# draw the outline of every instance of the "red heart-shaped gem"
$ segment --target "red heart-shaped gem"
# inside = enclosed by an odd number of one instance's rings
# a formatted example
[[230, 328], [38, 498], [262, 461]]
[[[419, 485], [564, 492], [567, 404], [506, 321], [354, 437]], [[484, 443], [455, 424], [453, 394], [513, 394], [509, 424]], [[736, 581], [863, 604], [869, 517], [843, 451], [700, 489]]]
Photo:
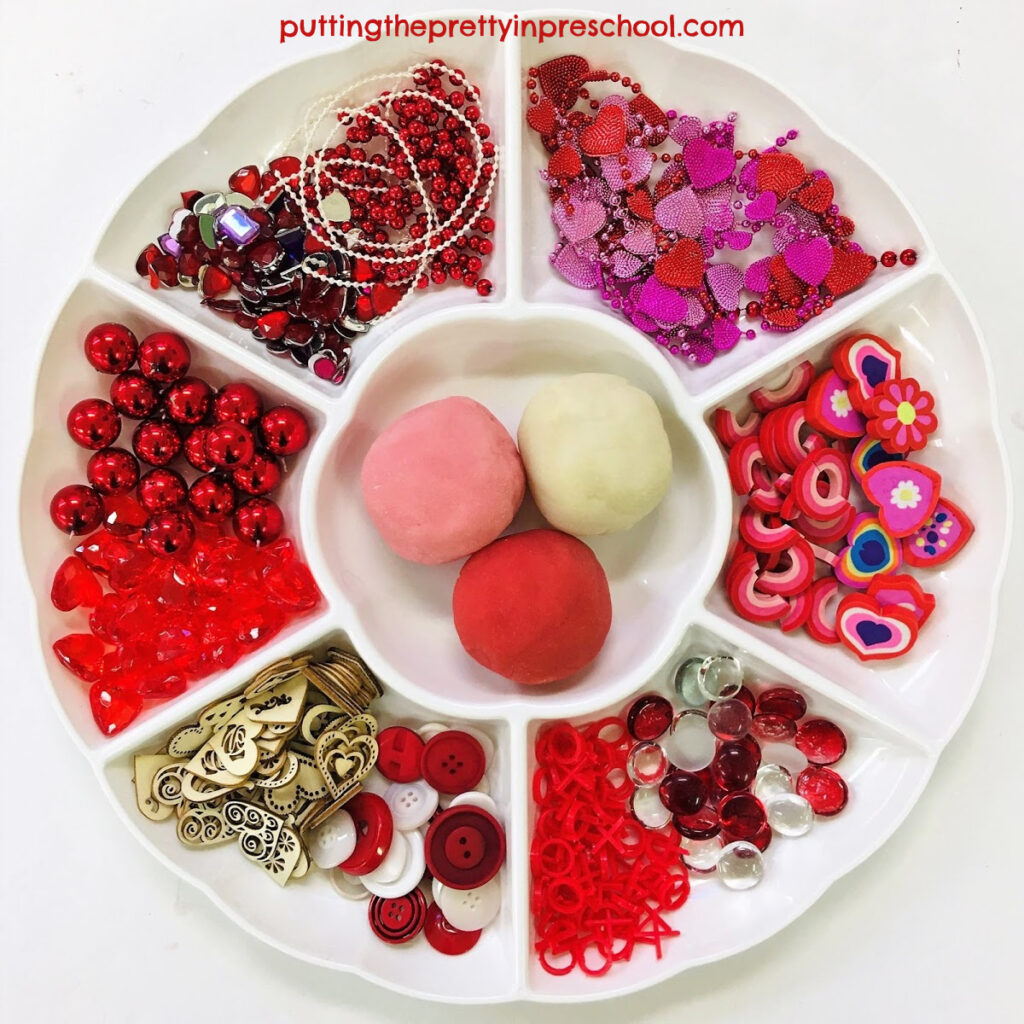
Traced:
[[593, 157], [610, 156], [618, 154], [625, 147], [626, 137], [625, 117], [621, 108], [613, 105], [608, 105], [601, 108], [594, 122], [582, 130], [580, 137], [580, 145], [584, 153]]
[[574, 178], [582, 171], [582, 164], [579, 154], [569, 145], [563, 145], [555, 153], [549, 162], [548, 169], [549, 175], [555, 178]]
[[261, 338], [268, 340], [277, 340], [283, 337], [285, 329], [290, 322], [291, 318], [285, 310], [278, 310], [265, 314], [258, 318], [256, 330]]
[[703, 253], [699, 244], [694, 239], [684, 238], [676, 242], [673, 248], [659, 258], [654, 265], [654, 276], [666, 286], [682, 288], [696, 288], [702, 283], [705, 263]]
[[631, 212], [636, 216], [649, 221], [653, 221], [653, 205], [650, 194], [644, 189], [638, 189], [629, 196], [627, 200], [627, 205]]
[[143, 702], [140, 696], [115, 686], [108, 686], [98, 682], [90, 689], [90, 705], [94, 718], [104, 736], [110, 736], [120, 731], [133, 721], [141, 711]]
[[232, 281], [228, 274], [218, 267], [208, 265], [202, 275], [201, 291], [204, 297], [211, 298], [225, 293], [231, 289]]
[[254, 165], [248, 165], [237, 170], [228, 178], [229, 189], [244, 195], [251, 199], [255, 200], [259, 194], [261, 185], [259, 169]]
[[554, 130], [556, 122], [556, 108], [550, 99], [545, 96], [537, 104], [530, 107], [526, 115], [527, 122], [534, 130], [543, 135], [550, 134]]
[[94, 607], [102, 600], [102, 587], [89, 567], [79, 557], [69, 556], [59, 567], [54, 577], [51, 589], [51, 601], [58, 610], [68, 612], [79, 606]]
[[781, 198], [785, 197], [789, 192], [803, 183], [806, 173], [803, 163], [792, 154], [768, 153], [758, 158], [757, 181], [758, 189], [762, 191], [768, 189], [776, 193]]
[[396, 305], [403, 295], [403, 290], [382, 284], [374, 284], [370, 290], [371, 304], [375, 315], [380, 316], [389, 311]]
[[587, 75], [590, 69], [589, 63], [583, 58], [577, 55], [566, 55], [546, 62], [539, 66], [537, 77], [541, 92], [552, 100], [555, 105], [561, 109], [569, 109], [577, 100], [579, 84]]
[[847, 250], [835, 247], [832, 265], [823, 281], [824, 287], [835, 296], [840, 296], [860, 286], [874, 270], [877, 264], [876, 258], [867, 253]]
[[817, 213], [824, 213], [833, 200], [834, 196], [834, 186], [826, 174], [815, 178], [812, 182], [798, 190], [793, 197], [798, 204], [809, 211]]

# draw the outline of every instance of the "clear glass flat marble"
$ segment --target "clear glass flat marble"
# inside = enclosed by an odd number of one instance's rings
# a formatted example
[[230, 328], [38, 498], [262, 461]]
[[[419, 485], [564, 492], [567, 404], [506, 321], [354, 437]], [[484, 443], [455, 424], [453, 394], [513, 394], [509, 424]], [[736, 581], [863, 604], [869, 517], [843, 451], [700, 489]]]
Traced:
[[805, 798], [795, 793], [783, 793], [772, 798], [765, 804], [769, 824], [777, 834], [788, 837], [799, 837], [807, 834], [814, 823], [814, 812], [809, 803]]
[[697, 709], [685, 709], [677, 714], [668, 735], [662, 742], [671, 764], [688, 771], [697, 771], [707, 766], [715, 756], [717, 740], [708, 727], [706, 713]]
[[760, 850], [750, 842], [739, 841], [728, 844], [722, 851], [717, 864], [718, 877], [727, 888], [738, 891], [752, 888], [760, 882], [764, 874], [764, 860]]

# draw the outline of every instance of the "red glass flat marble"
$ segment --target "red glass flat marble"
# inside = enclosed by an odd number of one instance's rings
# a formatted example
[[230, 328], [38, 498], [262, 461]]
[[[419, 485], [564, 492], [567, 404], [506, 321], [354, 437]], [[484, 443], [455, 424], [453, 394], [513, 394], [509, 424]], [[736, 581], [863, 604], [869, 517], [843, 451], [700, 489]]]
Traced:
[[840, 813], [845, 807], [849, 798], [848, 787], [840, 775], [826, 766], [810, 765], [797, 776], [796, 792], [807, 800], [816, 814], [823, 816], [830, 816]]
[[657, 740], [671, 727], [674, 713], [671, 703], [665, 697], [655, 694], [648, 694], [639, 698], [630, 706], [626, 720], [630, 734], [637, 740]]
[[827, 766], [838, 762], [847, 751], [847, 742], [845, 734], [836, 724], [824, 719], [814, 719], [804, 723], [799, 727], [795, 740], [795, 745], [805, 756], [810, 764], [818, 766]]

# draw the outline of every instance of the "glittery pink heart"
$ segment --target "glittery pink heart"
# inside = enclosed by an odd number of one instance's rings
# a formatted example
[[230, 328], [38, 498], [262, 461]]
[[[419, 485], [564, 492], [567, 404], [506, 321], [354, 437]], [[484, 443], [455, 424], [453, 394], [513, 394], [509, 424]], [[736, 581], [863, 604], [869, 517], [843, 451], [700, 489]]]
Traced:
[[723, 240], [729, 248], [735, 251], [744, 250], [750, 246], [753, 238], [752, 233], [747, 231], [725, 231], [722, 235]]
[[786, 247], [784, 254], [785, 263], [789, 270], [803, 281], [814, 286], [820, 285], [831, 267], [833, 259], [833, 252], [831, 246], [826, 238], [820, 236], [804, 241], [794, 241]]
[[769, 267], [772, 257], [765, 257], [749, 265], [746, 270], [744, 278], [744, 286], [748, 291], [758, 294], [762, 294], [767, 291], [769, 284]]
[[[636, 185], [642, 183], [649, 175], [655, 156], [644, 148], [626, 145], [625, 153], [627, 162], [624, 166], [618, 162], [621, 155], [601, 157], [601, 170], [609, 186], [615, 191], [623, 191], [629, 184]], [[622, 171], [629, 171], [629, 178], [624, 178]]]
[[702, 205], [691, 188], [687, 187], [671, 193], [659, 202], [655, 208], [655, 220], [659, 226], [666, 230], [673, 231], [685, 236], [696, 237], [700, 234], [704, 226], [705, 218]]
[[693, 116], [682, 116], [676, 120], [670, 135], [677, 144], [681, 146], [691, 139], [700, 137], [703, 126], [701, 120]]
[[744, 279], [743, 273], [736, 267], [728, 263], [710, 264], [706, 269], [705, 276], [709, 288], [716, 301], [726, 310], [739, 309], [739, 295]]
[[638, 255], [651, 255], [657, 250], [653, 229], [647, 224], [640, 224], [628, 232], [621, 240], [622, 246], [629, 251]]
[[661, 328], [658, 323], [651, 318], [644, 314], [634, 310], [630, 317], [631, 322], [641, 331], [648, 334], [655, 334], [660, 332]]
[[576, 243], [593, 236], [604, 226], [606, 220], [604, 207], [601, 203], [584, 201], [572, 203], [573, 214], [567, 213], [566, 204], [561, 202], [555, 202], [552, 207], [552, 219], [569, 242]]
[[706, 222], [706, 227], [716, 231], [730, 230], [735, 224], [735, 216], [732, 206], [732, 186], [728, 183], [723, 183], [703, 193], [700, 198], [703, 206]]
[[777, 253], [782, 253], [795, 238], [796, 218], [788, 211], [775, 216], [772, 222], [775, 228], [772, 239], [772, 245]]
[[733, 152], [729, 149], [713, 146], [702, 137], [687, 141], [683, 150], [683, 162], [693, 186], [698, 189], [708, 188], [726, 180], [732, 174], [736, 162]]
[[778, 205], [778, 200], [776, 194], [769, 190], [764, 190], [752, 202], [748, 203], [745, 209], [745, 216], [753, 221], [766, 221], [772, 218]]
[[681, 322], [688, 327], [696, 327], [704, 323], [708, 318], [708, 314], [699, 300], [695, 297], [690, 297], [688, 300], [689, 307], [686, 315]]
[[739, 177], [739, 185], [749, 193], [757, 189], [757, 177], [758, 159], [753, 159], [747, 161], [741, 170]]
[[600, 271], [597, 259], [598, 246], [595, 240], [589, 239], [578, 246], [567, 244], [554, 256], [553, 265], [571, 285], [583, 289], [596, 288], [600, 282]]
[[621, 250], [617, 250], [612, 257], [612, 270], [615, 275], [620, 278], [628, 278], [632, 277], [645, 265], [643, 261], [636, 256]]
[[667, 286], [652, 276], [644, 284], [640, 292], [637, 304], [638, 311], [648, 315], [662, 325], [673, 326], [679, 323], [688, 312], [689, 305], [686, 297], [678, 289]]
[[727, 351], [734, 347], [741, 336], [739, 328], [730, 320], [718, 319], [715, 323], [713, 334], [713, 343], [716, 350], [721, 351]]

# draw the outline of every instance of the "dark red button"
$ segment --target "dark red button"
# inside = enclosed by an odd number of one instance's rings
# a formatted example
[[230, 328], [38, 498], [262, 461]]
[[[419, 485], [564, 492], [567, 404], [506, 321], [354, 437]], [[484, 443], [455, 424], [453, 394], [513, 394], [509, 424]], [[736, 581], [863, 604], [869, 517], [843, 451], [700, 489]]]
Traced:
[[408, 894], [394, 898], [373, 897], [370, 902], [368, 916], [372, 930], [381, 940], [390, 944], [400, 944], [410, 941], [423, 929], [427, 915], [427, 906], [425, 897], [419, 889], [415, 888]]
[[390, 847], [393, 838], [394, 828], [391, 812], [385, 801], [379, 795], [361, 791], [344, 804], [344, 809], [351, 814], [357, 830], [356, 846], [349, 858], [337, 866], [350, 875], [363, 875], [375, 870], [382, 862]]
[[418, 734], [409, 728], [401, 726], [393, 726], [383, 730], [377, 737], [379, 751], [376, 766], [381, 773], [391, 781], [405, 783], [418, 780], [421, 776], [420, 762], [425, 744]]
[[436, 735], [426, 743], [422, 753], [421, 769], [424, 779], [440, 793], [454, 795], [472, 790], [484, 775], [486, 764], [486, 756], [482, 746], [476, 738], [464, 732], [449, 730]]
[[429, 944], [440, 953], [451, 956], [465, 954], [476, 945], [481, 935], [481, 930], [463, 931], [455, 928], [449, 923], [436, 903], [432, 903], [427, 911], [424, 933]]
[[426, 861], [431, 874], [441, 883], [451, 888], [463, 890], [480, 887], [496, 875], [505, 858], [505, 834], [499, 822], [485, 810], [471, 806], [452, 807], [435, 817], [428, 828], [425, 840]]

